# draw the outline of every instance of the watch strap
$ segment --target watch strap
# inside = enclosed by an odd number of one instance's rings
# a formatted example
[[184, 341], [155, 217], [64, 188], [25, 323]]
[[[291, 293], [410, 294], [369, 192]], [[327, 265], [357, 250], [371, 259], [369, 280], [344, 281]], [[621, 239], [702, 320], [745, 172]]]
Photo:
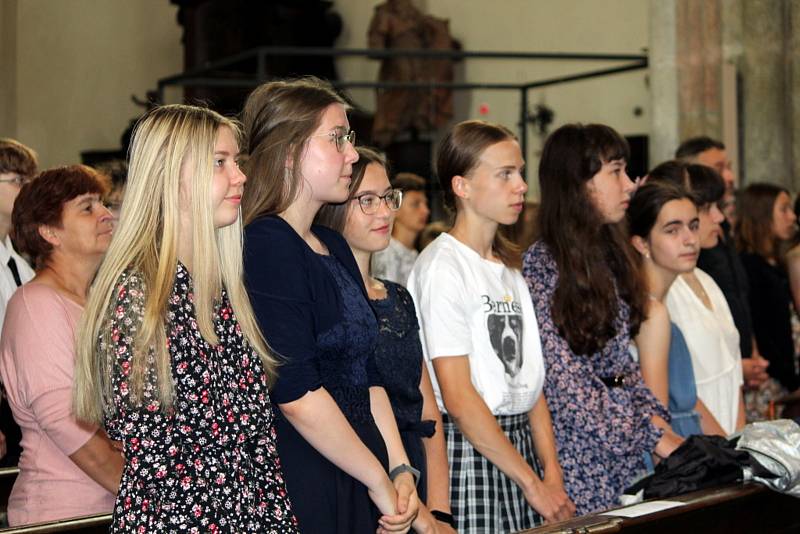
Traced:
[[414, 479], [415, 485], [418, 483], [420, 476], [420, 471], [407, 464], [400, 464], [392, 469], [389, 474], [389, 478], [393, 481], [400, 474], [406, 472], [411, 474]]
[[454, 517], [452, 514], [437, 510], [430, 510], [431, 515], [438, 521], [445, 523], [449, 525], [455, 529], [455, 522]]

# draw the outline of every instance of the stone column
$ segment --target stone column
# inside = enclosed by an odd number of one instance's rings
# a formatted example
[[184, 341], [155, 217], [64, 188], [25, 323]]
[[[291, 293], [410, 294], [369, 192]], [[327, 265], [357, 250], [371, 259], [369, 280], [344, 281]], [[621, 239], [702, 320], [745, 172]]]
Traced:
[[722, 25], [720, 0], [650, 0], [650, 72], [653, 121], [651, 132], [651, 166], [674, 156], [674, 152], [681, 141], [690, 137], [704, 135], [720, 138], [722, 133], [722, 96], [721, 91], [722, 69]]
[[722, 128], [721, 139], [726, 146], [728, 158], [731, 160], [735, 175], [739, 176], [742, 162], [741, 153], [742, 136], [739, 103], [740, 99], [739, 88], [740, 72], [743, 59], [743, 45], [742, 36], [743, 28], [742, 5], [743, 0], [720, 0], [720, 10], [722, 49]]
[[679, 112], [678, 99], [678, 74], [676, 58], [676, 0], [650, 0], [649, 78], [651, 94], [651, 112], [652, 120], [649, 141], [650, 167], [673, 157], [674, 152], [680, 141], [678, 123]]
[[679, 95], [679, 129], [681, 140], [700, 135], [707, 135], [717, 138], [721, 137], [722, 126], [721, 107], [721, 25], [719, 0], [678, 0], [676, 7], [676, 33]]
[[790, 64], [786, 51], [787, 38], [791, 30], [788, 26], [789, 3], [783, 0], [748, 0], [743, 3], [743, 62], [741, 71], [742, 79], [743, 118], [741, 124], [743, 131], [743, 153], [744, 159], [741, 173], [744, 183], [767, 181], [788, 186], [793, 186], [792, 153], [787, 148], [791, 138], [791, 122], [792, 116], [790, 88], [787, 82], [787, 75]]

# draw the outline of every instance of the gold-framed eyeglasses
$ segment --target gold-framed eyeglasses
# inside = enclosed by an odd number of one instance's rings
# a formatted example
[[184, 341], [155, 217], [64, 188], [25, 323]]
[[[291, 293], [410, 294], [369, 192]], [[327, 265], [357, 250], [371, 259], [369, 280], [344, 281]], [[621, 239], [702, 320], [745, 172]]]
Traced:
[[374, 215], [378, 210], [382, 200], [391, 211], [396, 211], [401, 207], [403, 194], [401, 190], [397, 189], [393, 189], [381, 196], [374, 193], [364, 193], [353, 198], [352, 201], [357, 201], [362, 212], [366, 215]]
[[347, 142], [355, 148], [356, 136], [355, 131], [351, 130], [345, 134], [343, 130], [339, 130], [325, 134], [312, 135], [311, 137], [327, 137], [332, 138], [339, 152], [344, 152], [345, 148], [345, 142]]
[[8, 173], [12, 175], [10, 178], [0, 178], [0, 183], [12, 183], [18, 186], [21, 186], [30, 181], [30, 177], [15, 173]]

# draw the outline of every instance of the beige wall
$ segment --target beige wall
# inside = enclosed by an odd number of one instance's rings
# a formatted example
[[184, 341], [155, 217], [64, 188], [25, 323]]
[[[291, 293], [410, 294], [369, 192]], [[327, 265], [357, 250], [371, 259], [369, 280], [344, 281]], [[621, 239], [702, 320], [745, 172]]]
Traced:
[[[80, 150], [117, 148], [122, 130], [141, 110], [130, 102], [131, 93], [143, 97], [146, 90], [154, 87], [158, 78], [180, 72], [182, 65], [181, 31], [175, 19], [177, 9], [165, 0], [1, 0], [0, 7], [0, 68], [4, 69], [0, 89], [0, 135], [15, 136], [39, 150], [44, 167], [78, 161]], [[425, 11], [450, 20], [452, 33], [469, 50], [594, 52], [601, 53], [640, 53], [648, 41], [648, 3], [640, 0], [416, 0]], [[649, 96], [645, 70], [531, 91], [529, 97], [531, 106], [542, 101], [555, 110], [555, 127], [569, 121], [598, 121], [610, 124], [625, 134], [641, 134], [650, 131]], [[473, 81], [520, 82], [611, 66], [615, 63], [468, 60], [457, 68], [459, 79]], [[517, 92], [476, 91], [458, 93], [456, 104], [459, 120], [477, 116], [480, 104], [488, 104], [489, 114], [484, 117], [517, 128], [520, 99]], [[335, 8], [344, 18], [344, 31], [337, 44], [342, 47], [366, 47], [366, 29], [378, 0], [336, 0]], [[375, 79], [379, 63], [371, 60], [345, 58], [339, 62], [340, 74], [345, 79]], [[531, 134], [527, 158], [529, 166], [534, 169], [541, 140]], [[372, 90], [352, 91], [356, 100], [368, 109], [375, 108]], [[645, 112], [637, 118], [632, 111], [637, 105]]]
[[[641, 0], [416, 0], [415, 4], [427, 12], [450, 20], [451, 32], [467, 50], [618, 53], [639, 54], [648, 45], [649, 4]], [[602, 122], [611, 125], [624, 134], [647, 134], [650, 130], [650, 98], [646, 80], [647, 70], [639, 71], [553, 86], [529, 92], [529, 104], [544, 103], [555, 111], [554, 128], [567, 122]], [[463, 79], [474, 82], [522, 82], [613, 66], [620, 63], [597, 62], [468, 60], [463, 66]], [[518, 92], [480, 91], [460, 93], [457, 102], [458, 120], [478, 117], [478, 107], [484, 103], [490, 107], [486, 120], [500, 122], [517, 130], [519, 111]], [[337, 44], [342, 47], [366, 48], [366, 33], [374, 8], [381, 0], [337, 0], [335, 6], [345, 19], [345, 29]], [[376, 79], [379, 62], [370, 60], [344, 59], [339, 61], [340, 77], [347, 79]], [[541, 143], [537, 136], [530, 136], [528, 166], [534, 170]], [[352, 91], [354, 98], [368, 109], [374, 109], [373, 92], [368, 90]], [[640, 116], [634, 116], [633, 109], [638, 106], [644, 111]], [[535, 186], [535, 171], [530, 176]]]
[[15, 134], [16, 120], [16, 79], [17, 75], [16, 48], [16, 26], [17, 0], [0, 1], [0, 74], [0, 122], [0, 137]]
[[[5, 79], [0, 86], [0, 96], [4, 103], [0, 108], [0, 135], [16, 137], [37, 150], [43, 167], [79, 162], [81, 150], [118, 148], [121, 134], [131, 120], [142, 112], [130, 101], [131, 93], [143, 98], [146, 90], [154, 88], [158, 78], [179, 72], [182, 68], [181, 32], [176, 20], [177, 9], [166, 0], [2, 0], [0, 14], [0, 69], [14, 68], [13, 83]], [[16, 54], [6, 54], [8, 43], [16, 46]]]

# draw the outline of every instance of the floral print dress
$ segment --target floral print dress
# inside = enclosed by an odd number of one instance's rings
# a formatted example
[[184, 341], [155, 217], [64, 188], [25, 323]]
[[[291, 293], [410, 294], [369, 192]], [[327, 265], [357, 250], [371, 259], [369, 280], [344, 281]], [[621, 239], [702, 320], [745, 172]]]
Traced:
[[[539, 241], [528, 250], [524, 257], [523, 274], [529, 286], [538, 323], [546, 369], [544, 391], [551, 414], [559, 459], [567, 492], [575, 504], [578, 515], [609, 508], [619, 504], [619, 498], [625, 489], [646, 471], [645, 459], [654, 449], [663, 432], [651, 423], [651, 416], [658, 415], [669, 421], [669, 414], [644, 384], [639, 367], [629, 353], [630, 336], [629, 307], [620, 299], [618, 303], [618, 315], [615, 321], [616, 335], [597, 354], [579, 355], [573, 352], [555, 324], [551, 313], [552, 299], [558, 283], [558, 270], [556, 262], [544, 243]], [[633, 377], [632, 383], [619, 387], [607, 387], [600, 378], [622, 375]]]
[[111, 532], [214, 532], [295, 533], [297, 528], [285, 487], [275, 444], [276, 438], [265, 373], [259, 355], [246, 343], [224, 290], [214, 318], [214, 327], [220, 343], [213, 347], [203, 339], [197, 326], [190, 274], [180, 263], [168, 307], [166, 331], [175, 396], [172, 408], [163, 408], [155, 398], [155, 378], [152, 350], [141, 403], [132, 402], [129, 381], [134, 340], [144, 312], [145, 298], [142, 280], [135, 274], [125, 273], [117, 287], [115, 309], [108, 334], [112, 347], [100, 340], [101, 353], [117, 355], [112, 363], [113, 405], [108, 411], [105, 422], [109, 437], [123, 442], [125, 462], [121, 484], [114, 509]]

